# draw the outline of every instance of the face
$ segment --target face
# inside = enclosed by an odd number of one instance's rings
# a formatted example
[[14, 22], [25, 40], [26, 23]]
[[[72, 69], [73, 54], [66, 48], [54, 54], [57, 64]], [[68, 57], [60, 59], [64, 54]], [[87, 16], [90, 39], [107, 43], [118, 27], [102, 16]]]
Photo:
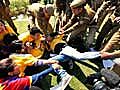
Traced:
[[76, 15], [80, 14], [81, 13], [82, 13], [83, 8], [75, 8], [71, 7], [72, 13]]
[[0, 33], [4, 32], [5, 28], [4, 24], [0, 22]]
[[45, 18], [49, 19], [50, 17], [50, 16], [47, 11], [45, 7], [43, 10], [45, 17]]
[[13, 71], [8, 73], [9, 76], [18, 76], [20, 73], [20, 69], [18, 65], [16, 65], [15, 64], [14, 69]]
[[36, 39], [34, 40], [39, 40], [40, 38], [40, 33], [36, 33], [34, 37]]
[[20, 71], [19, 65], [18, 67], [17, 64], [14, 68], [13, 75], [19, 75]]

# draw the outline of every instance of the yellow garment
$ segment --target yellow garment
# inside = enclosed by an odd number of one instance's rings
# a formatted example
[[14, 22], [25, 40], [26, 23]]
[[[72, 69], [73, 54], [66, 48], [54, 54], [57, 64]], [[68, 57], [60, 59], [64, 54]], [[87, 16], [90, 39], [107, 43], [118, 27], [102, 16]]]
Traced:
[[33, 62], [36, 62], [38, 59], [33, 56], [30, 54], [13, 54], [8, 57], [12, 59], [14, 63], [20, 67], [20, 72], [19, 76], [22, 77], [25, 75], [24, 70], [25, 70], [27, 66], [31, 66], [35, 63]]
[[0, 90], [3, 90], [5, 86], [4, 86], [0, 84]]
[[4, 44], [2, 42], [5, 35], [9, 33], [15, 33], [16, 34], [11, 27], [7, 26], [5, 26], [6, 28], [6, 30], [0, 33], [0, 41], [1, 43], [0, 44]]
[[26, 32], [18, 36], [19, 40], [21, 40], [23, 43], [24, 45], [26, 42], [30, 42], [34, 41], [35, 45], [35, 47], [31, 49], [32, 48], [27, 47], [26, 50], [27, 48], [27, 53], [31, 54], [35, 57], [37, 58], [41, 58], [42, 57], [44, 53], [45, 47], [44, 43], [41, 42], [43, 38], [41, 34], [38, 40], [35, 40], [33, 36], [29, 34], [31, 33], [27, 32]]

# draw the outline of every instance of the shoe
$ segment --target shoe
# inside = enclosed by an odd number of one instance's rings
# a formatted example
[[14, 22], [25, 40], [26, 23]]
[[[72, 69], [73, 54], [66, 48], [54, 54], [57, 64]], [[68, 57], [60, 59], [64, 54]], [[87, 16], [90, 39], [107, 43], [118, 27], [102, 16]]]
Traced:
[[60, 83], [61, 83], [62, 87], [61, 85], [62, 89], [60, 90], [64, 90], [67, 86], [71, 80], [72, 78], [72, 76], [68, 74], [66, 74], [62, 79]]
[[60, 83], [54, 87], [50, 88], [50, 90], [64, 90], [67, 86], [72, 78], [72, 76], [68, 74], [66, 74], [62, 79]]

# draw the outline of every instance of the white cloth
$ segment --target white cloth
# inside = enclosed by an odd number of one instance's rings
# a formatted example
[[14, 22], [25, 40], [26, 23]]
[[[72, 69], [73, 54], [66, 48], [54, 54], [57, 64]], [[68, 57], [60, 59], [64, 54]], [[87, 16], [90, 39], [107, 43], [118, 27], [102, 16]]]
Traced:
[[101, 56], [100, 52], [94, 51], [96, 52], [87, 52], [81, 53], [79, 52], [75, 49], [69, 46], [67, 46], [64, 48], [63, 49], [60, 53], [61, 54], [63, 54], [68, 56], [74, 59], [81, 60], [88, 59], [92, 59], [97, 58]]

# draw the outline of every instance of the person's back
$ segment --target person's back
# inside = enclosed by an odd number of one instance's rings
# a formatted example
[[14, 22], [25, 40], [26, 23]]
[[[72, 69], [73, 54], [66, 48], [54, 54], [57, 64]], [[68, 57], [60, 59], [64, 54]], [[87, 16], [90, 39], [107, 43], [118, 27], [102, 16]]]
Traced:
[[52, 33], [53, 31], [52, 25], [51, 25], [49, 21], [50, 17], [54, 14], [54, 9], [52, 4], [43, 5], [38, 3], [34, 3], [28, 7], [28, 12], [30, 12], [30, 14], [32, 17], [33, 18], [30, 23], [32, 22], [32, 26], [31, 24], [30, 27], [36, 26], [40, 28], [42, 32], [46, 35]]

